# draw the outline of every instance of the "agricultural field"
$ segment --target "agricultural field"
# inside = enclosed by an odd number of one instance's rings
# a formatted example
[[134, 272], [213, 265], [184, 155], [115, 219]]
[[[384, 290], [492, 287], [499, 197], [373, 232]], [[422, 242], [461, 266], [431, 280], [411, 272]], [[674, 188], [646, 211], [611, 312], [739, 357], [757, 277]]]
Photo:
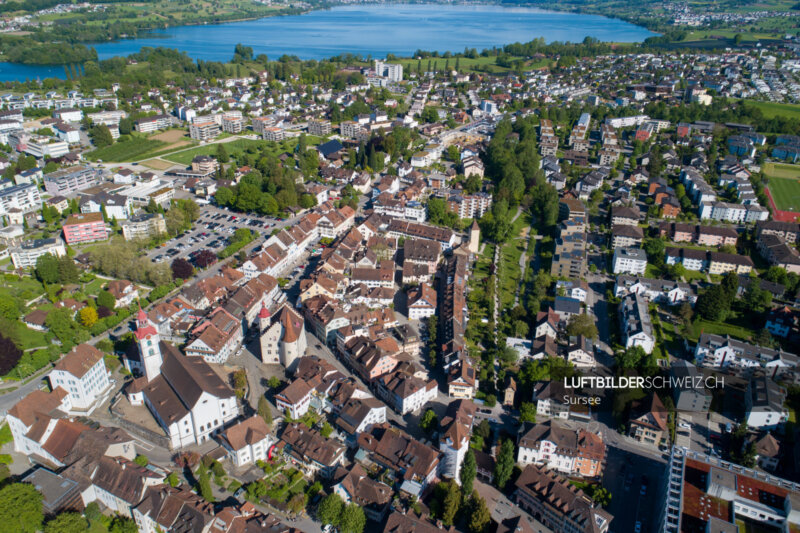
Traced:
[[101, 160], [105, 162], [125, 162], [134, 161], [143, 158], [144, 155], [162, 148], [168, 144], [163, 141], [147, 138], [132, 136], [129, 140], [121, 142], [117, 142], [112, 145], [97, 149], [85, 154], [86, 159], [96, 161]]
[[779, 116], [790, 118], [800, 119], [800, 104], [781, 103], [773, 102], [753, 101], [747, 100], [747, 104], [760, 109], [766, 118], [772, 118]]
[[[509, 71], [510, 69], [496, 65], [496, 56], [492, 56], [486, 57], [480, 56], [476, 58], [461, 57], [457, 59], [453, 57], [449, 58], [426, 58], [421, 60], [413, 59], [399, 59], [394, 62], [403, 64], [404, 71], [409, 72], [416, 72], [421, 63], [423, 71], [427, 71], [429, 61], [432, 70], [441, 71], [449, 69], [454, 69], [458, 60], [459, 72], [474, 72], [478, 71], [500, 73]], [[545, 60], [539, 61], [526, 61], [525, 66], [525, 70], [530, 70], [545, 67], [549, 65], [551, 61]], [[523, 59], [514, 57], [512, 60]]]

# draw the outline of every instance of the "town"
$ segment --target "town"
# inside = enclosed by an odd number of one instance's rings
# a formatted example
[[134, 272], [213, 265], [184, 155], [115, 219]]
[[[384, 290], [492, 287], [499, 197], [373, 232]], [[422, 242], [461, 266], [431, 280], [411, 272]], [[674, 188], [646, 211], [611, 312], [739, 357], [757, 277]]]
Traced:
[[[718, 51], [622, 53], [593, 41], [555, 50], [535, 41], [488, 53], [329, 63], [258, 59], [247, 45], [237, 45], [231, 63], [194, 62], [183, 53], [153, 48], [71, 72], [67, 81], [11, 86], [0, 94], [0, 347], [0, 517], [11, 531], [225, 532], [587, 532], [800, 531], [796, 411], [800, 406], [800, 130], [798, 39], [787, 37], [780, 44]], [[484, 57], [503, 69], [494, 73], [471, 68]]]

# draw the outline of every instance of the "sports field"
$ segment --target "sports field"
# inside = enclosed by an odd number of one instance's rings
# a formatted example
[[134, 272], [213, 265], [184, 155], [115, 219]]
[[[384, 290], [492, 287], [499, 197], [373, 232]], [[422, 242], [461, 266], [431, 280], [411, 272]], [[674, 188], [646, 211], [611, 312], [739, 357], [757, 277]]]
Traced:
[[769, 182], [769, 188], [771, 195], [776, 207], [780, 210], [785, 211], [789, 211], [800, 212], [800, 180], [791, 178], [784, 178], [772, 177]]
[[765, 163], [763, 171], [766, 176], [770, 178], [789, 178], [800, 179], [800, 165], [796, 165], [780, 163]]

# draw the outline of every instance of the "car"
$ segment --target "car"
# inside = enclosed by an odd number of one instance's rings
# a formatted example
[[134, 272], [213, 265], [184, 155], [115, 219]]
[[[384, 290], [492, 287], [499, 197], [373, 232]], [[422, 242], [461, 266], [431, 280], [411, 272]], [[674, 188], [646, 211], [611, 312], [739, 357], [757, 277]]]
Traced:
[[727, 433], [731, 433], [733, 428], [731, 423], [726, 423], [725, 428], [725, 432]]
[[678, 425], [678, 427], [686, 429], [691, 429], [691, 425], [686, 422], [679, 422]]
[[640, 494], [641, 496], [645, 496], [647, 492], [647, 487], [646, 485], [642, 485], [640, 490]]
[[641, 533], [642, 529], [642, 524], [640, 521], [636, 521], [635, 525], [634, 530], [635, 533]]

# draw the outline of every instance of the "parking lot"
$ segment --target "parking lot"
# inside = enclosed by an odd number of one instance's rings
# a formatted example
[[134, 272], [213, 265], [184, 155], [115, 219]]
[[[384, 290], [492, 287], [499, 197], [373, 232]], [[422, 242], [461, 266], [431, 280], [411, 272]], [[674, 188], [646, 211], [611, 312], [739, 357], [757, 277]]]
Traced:
[[192, 229], [185, 232], [168, 241], [161, 246], [148, 252], [147, 256], [154, 262], [171, 261], [178, 257], [189, 259], [205, 248], [216, 254], [227, 246], [230, 238], [237, 228], [245, 228], [256, 231], [262, 236], [268, 235], [277, 227], [283, 227], [282, 220], [250, 214], [244, 215], [204, 204], [201, 208], [201, 215], [195, 222]]

